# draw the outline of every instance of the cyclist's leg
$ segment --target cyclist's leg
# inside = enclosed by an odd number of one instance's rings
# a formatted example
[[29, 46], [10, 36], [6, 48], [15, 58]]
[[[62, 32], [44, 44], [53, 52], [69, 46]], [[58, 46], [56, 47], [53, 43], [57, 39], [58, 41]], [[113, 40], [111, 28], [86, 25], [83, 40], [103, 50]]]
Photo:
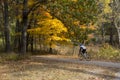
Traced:
[[90, 55], [86, 52], [88, 51], [84, 50], [84, 56], [86, 60], [90, 60]]
[[82, 51], [83, 55], [86, 51], [86, 49], [83, 49]]
[[86, 49], [83, 49], [82, 54], [83, 52], [83, 56], [86, 60], [87, 58], [87, 54]]
[[82, 49], [81, 52], [82, 54], [80, 55], [84, 55], [86, 51], [86, 49]]
[[79, 49], [78, 58], [81, 59], [82, 59], [82, 55], [83, 57], [82, 53], [83, 54], [82, 52], [82, 48]]

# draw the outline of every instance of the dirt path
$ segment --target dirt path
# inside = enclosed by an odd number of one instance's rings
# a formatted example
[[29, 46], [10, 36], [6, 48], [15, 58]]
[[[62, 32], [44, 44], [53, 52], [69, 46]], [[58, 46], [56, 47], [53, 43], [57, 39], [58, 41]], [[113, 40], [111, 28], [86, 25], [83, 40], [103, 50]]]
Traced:
[[[116, 63], [107, 64], [107, 62], [103, 63], [94, 61], [80, 61], [77, 59], [71, 57], [57, 56], [50, 55], [46, 56], [47, 55], [43, 56], [33, 56], [29, 59], [20, 61], [7, 62], [2, 64], [1, 62], [0, 65], [0, 80], [120, 80], [120, 70], [119, 65], [118, 67]], [[102, 64], [102, 67], [100, 67], [100, 64]], [[116, 65], [114, 66], [110, 67], [112, 66], [110, 65]], [[107, 65], [109, 66], [106, 66]]]
[[120, 69], [120, 63], [116, 63], [114, 62], [115, 63], [111, 62], [95, 61], [88, 61], [76, 59], [70, 58], [66, 58], [54, 56], [35, 56], [32, 58], [40, 59], [53, 60], [67, 62], [77, 63], [84, 64], [92, 65], [104, 67], [116, 68]]
[[35, 56], [32, 58], [39, 59], [50, 60], [59, 61], [72, 63], [83, 64], [89, 65], [93, 65], [103, 67], [112, 68], [117, 69], [117, 72], [115, 74], [116, 78], [113, 80], [120, 80], [120, 63], [107, 62], [99, 61], [80, 61], [79, 59], [67, 58], [60, 57], [54, 56]]

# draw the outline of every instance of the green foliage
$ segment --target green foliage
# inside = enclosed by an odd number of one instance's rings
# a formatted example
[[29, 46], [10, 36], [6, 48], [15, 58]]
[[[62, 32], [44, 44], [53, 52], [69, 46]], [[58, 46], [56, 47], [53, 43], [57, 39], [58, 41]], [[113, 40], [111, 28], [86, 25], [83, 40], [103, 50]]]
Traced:
[[[68, 34], [70, 38], [73, 42], [82, 42], [87, 39], [88, 30], [87, 32], [85, 29], [81, 29], [81, 24], [82, 26], [85, 25], [92, 24], [96, 21], [98, 12], [98, 8], [97, 1], [95, 0], [56, 0], [58, 1], [51, 2], [51, 3], [47, 5], [49, 10], [50, 10], [50, 14], [55, 17], [62, 21], [65, 26], [66, 26], [68, 30]], [[86, 25], [85, 27], [87, 27]]]
[[60, 17], [64, 17], [65, 18], [69, 17], [70, 20], [72, 17], [72, 19], [76, 19], [80, 21], [80, 25], [81, 23], [82, 25], [88, 23], [89, 23], [95, 20], [97, 12], [98, 12], [97, 9], [98, 11], [97, 7], [97, 3], [96, 0], [60, 0], [53, 2], [52, 4], [52, 1], [49, 5], [50, 10], [55, 13], [57, 14], [53, 14], [56, 16], [60, 18]]

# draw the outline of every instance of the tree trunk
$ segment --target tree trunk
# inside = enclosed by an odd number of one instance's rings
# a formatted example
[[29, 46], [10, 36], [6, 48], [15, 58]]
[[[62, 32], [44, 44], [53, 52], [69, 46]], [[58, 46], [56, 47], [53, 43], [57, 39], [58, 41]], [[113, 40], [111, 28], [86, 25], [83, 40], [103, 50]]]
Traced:
[[118, 36], [119, 46], [120, 48], [120, 0], [113, 0], [111, 6], [112, 10], [113, 20], [115, 26], [117, 30]]
[[113, 28], [110, 28], [110, 44], [113, 45]]
[[102, 43], [105, 43], [105, 31], [103, 26], [102, 29]]
[[[26, 46], [26, 50], [29, 51], [29, 44], [31, 44], [31, 39], [32, 41], [31, 37], [32, 38], [30, 34], [28, 32], [27, 37]], [[30, 17], [29, 23], [27, 29], [31, 29], [32, 26], [31, 26], [33, 22], [34, 21], [36, 21], [34, 19], [34, 14], [33, 11], [31, 15], [33, 15], [32, 17]]]
[[27, 21], [26, 23], [27, 19], [28, 18], [24, 18], [23, 23], [23, 25], [21, 37], [21, 53], [25, 54], [26, 52], [26, 43], [27, 37], [26, 39], [27, 35], [27, 31], [26, 26], [27, 28]]
[[120, 48], [120, 15], [119, 15], [115, 17], [114, 22], [115, 26], [117, 30], [118, 36], [119, 46]]
[[50, 43], [49, 46], [50, 44], [49, 53], [53, 54], [51, 53], [53, 53], [52, 45], [51, 41]]
[[120, 48], [120, 28], [117, 29], [118, 34], [119, 46]]
[[[16, 35], [14, 39], [14, 49], [18, 49], [19, 52], [20, 44], [20, 35]], [[16, 34], [20, 32], [20, 28], [19, 30], [20, 27], [20, 23], [18, 19], [17, 18], [16, 23], [15, 32]]]
[[52, 47], [50, 47], [49, 52], [51, 55], [53, 52]]
[[8, 12], [9, 14], [8, 9], [8, 1], [6, 0], [4, 0], [4, 28], [5, 42], [5, 50], [8, 54], [11, 50], [10, 47], [10, 30], [9, 23], [9, 19]]
[[23, 3], [23, 13], [22, 17], [23, 15], [22, 20], [22, 25], [21, 38], [21, 51], [19, 51], [23, 54], [27, 53], [26, 52], [26, 46], [27, 32], [27, 24], [28, 18], [27, 5], [28, 0], [24, 0]]
[[[20, 31], [20, 22], [18, 18], [19, 14], [19, 8], [17, 6], [16, 11], [16, 22], [15, 33], [19, 33]], [[17, 48], [19, 52], [20, 50], [20, 35], [16, 35], [14, 39], [14, 47], [15, 51]], [[19, 5], [19, 0], [16, 0], [16, 6]]]
[[33, 52], [33, 39], [34, 41], [33, 36], [29, 39], [31, 39], [31, 43], [30, 41], [31, 47], [31, 52]]

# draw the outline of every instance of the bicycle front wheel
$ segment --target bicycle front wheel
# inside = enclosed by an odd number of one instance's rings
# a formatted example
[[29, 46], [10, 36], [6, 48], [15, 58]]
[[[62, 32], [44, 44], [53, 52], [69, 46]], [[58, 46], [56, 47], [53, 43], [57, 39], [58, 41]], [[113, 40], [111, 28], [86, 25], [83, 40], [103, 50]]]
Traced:
[[91, 59], [89, 54], [88, 54], [86, 51], [83, 55], [86, 60], [90, 60]]

